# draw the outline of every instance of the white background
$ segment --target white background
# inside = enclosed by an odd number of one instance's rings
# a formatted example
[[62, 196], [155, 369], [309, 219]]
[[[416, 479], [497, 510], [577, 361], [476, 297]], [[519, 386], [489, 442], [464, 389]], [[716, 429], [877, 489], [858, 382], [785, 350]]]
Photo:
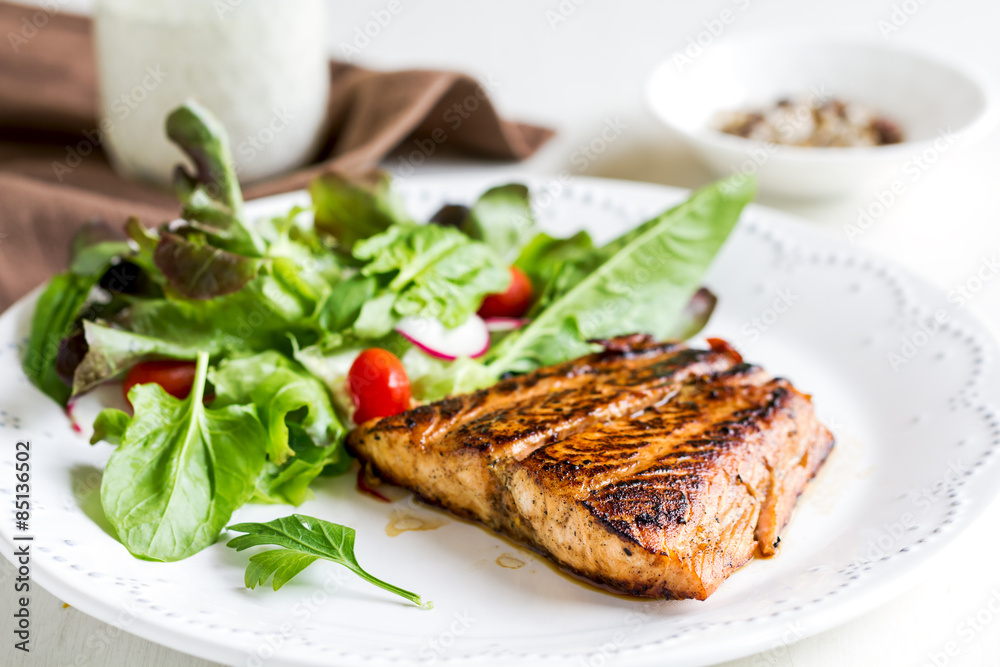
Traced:
[[[697, 186], [712, 178], [685, 150], [664, 133], [643, 106], [643, 84], [656, 63], [683, 48], [727, 8], [737, 19], [725, 28], [722, 39], [775, 30], [821, 29], [865, 35], [880, 41], [879, 21], [889, 21], [895, 5], [917, 9], [887, 41], [930, 45], [977, 62], [1000, 84], [1000, 3], [983, 0], [846, 0], [823, 2], [816, 0], [670, 0], [590, 0], [578, 4], [565, 0], [566, 20], [554, 23], [547, 11], [559, 12], [560, 0], [399, 0], [402, 9], [356, 58], [359, 63], [380, 68], [428, 67], [458, 69], [498, 84], [492, 96], [505, 115], [557, 128], [559, 136], [521, 168], [546, 174], [566, 169], [588, 175]], [[788, 665], [811, 667], [850, 665], [1000, 665], [1000, 616], [988, 608], [1000, 609], [999, 535], [1000, 505], [996, 505], [928, 570], [928, 580], [897, 600], [845, 626], [763, 655], [727, 664], [731, 666]], [[859, 245], [904, 266], [947, 292], [972, 277], [985, 258], [1000, 257], [1000, 200], [998, 193], [1000, 134], [995, 133], [979, 144], [948, 151], [856, 241]], [[73, 665], [85, 646], [90, 665], [200, 667], [210, 664], [139, 639], [69, 609], [45, 592], [32, 596], [34, 653], [9, 657], [10, 638], [1, 639], [0, 662], [4, 665]], [[818, 204], [762, 199], [763, 203], [797, 213], [834, 236], [845, 238], [844, 226], [856, 221], [859, 208], [869, 206], [880, 187], [848, 199]], [[388, 0], [358, 0], [331, 3], [330, 47], [334, 57]], [[573, 153], [598, 135], [610, 118], [627, 126], [620, 137], [582, 171], [573, 167]], [[1000, 277], [987, 282], [970, 306], [998, 331], [1000, 323]], [[0, 586], [7, 589], [14, 568], [0, 558]], [[970, 635], [966, 619], [978, 615], [982, 625]], [[70, 0], [65, 7], [85, 11], [91, 3]], [[454, 166], [438, 162], [427, 165], [424, 171]], [[468, 169], [494, 166], [468, 163]]]

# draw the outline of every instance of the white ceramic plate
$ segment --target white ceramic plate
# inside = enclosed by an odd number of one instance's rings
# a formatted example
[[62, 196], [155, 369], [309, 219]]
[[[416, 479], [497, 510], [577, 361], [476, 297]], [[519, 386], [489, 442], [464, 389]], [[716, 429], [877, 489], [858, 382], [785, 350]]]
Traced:
[[[775, 559], [754, 561], [733, 575], [708, 602], [639, 601], [604, 594], [561, 576], [539, 558], [479, 528], [402, 498], [390, 506], [358, 494], [349, 476], [332, 483], [298, 511], [358, 528], [357, 555], [368, 570], [435, 602], [434, 611], [423, 611], [365, 584], [334, 565], [318, 562], [280, 591], [244, 589], [242, 579], [247, 556], [224, 547], [224, 541], [181, 563], [163, 564], [136, 560], [105, 532], [99, 510], [99, 474], [112, 448], [87, 445], [86, 434], [74, 434], [61, 411], [26, 382], [18, 366], [18, 345], [26, 335], [33, 300], [25, 299], [0, 318], [0, 363], [6, 378], [0, 389], [0, 501], [9, 502], [14, 482], [14, 442], [31, 439], [33, 581], [78, 609], [132, 633], [194, 655], [232, 665], [533, 664], [600, 665], [617, 660], [622, 664], [704, 665], [774, 648], [849, 620], [896, 595], [920, 577], [920, 569], [988, 504], [1000, 488], [1000, 475], [994, 457], [1000, 438], [997, 344], [983, 326], [924, 283], [775, 211], [752, 207], [713, 267], [708, 282], [721, 301], [706, 334], [729, 339], [751, 359], [814, 395], [817, 408], [839, 440], [826, 466], [803, 496]], [[549, 229], [566, 232], [583, 227], [606, 240], [685, 195], [671, 188], [581, 178], [564, 185], [558, 197], [538, 195], [539, 215]], [[427, 217], [445, 201], [469, 201], [494, 179], [437, 176], [398, 183], [412, 213]], [[386, 535], [393, 511], [444, 523], [438, 529]], [[268, 520], [292, 511], [284, 506], [249, 506], [238, 512], [234, 520]], [[252, 203], [254, 214], [284, 209], [301, 194]], [[108, 386], [79, 407], [80, 421], [118, 391]], [[0, 523], [4, 556], [12, 553], [13, 522], [6, 511]], [[947, 321], [921, 334], [921, 326], [939, 310]], [[558, 181], [531, 179], [541, 193]], [[904, 360], [893, 369], [889, 354]]]

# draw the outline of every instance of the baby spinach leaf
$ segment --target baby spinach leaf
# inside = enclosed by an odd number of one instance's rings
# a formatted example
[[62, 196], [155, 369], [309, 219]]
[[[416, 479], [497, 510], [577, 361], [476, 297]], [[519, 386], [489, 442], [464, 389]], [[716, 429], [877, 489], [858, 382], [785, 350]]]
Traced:
[[103, 441], [113, 445], [119, 445], [132, 418], [124, 411], [112, 408], [106, 408], [99, 413], [93, 424], [93, 433], [89, 443], [94, 444]]
[[[353, 325], [360, 315], [363, 309], [373, 298], [378, 288], [377, 280], [373, 277], [357, 274], [347, 279], [342, 281], [335, 286], [326, 300], [319, 314], [319, 324], [326, 332], [335, 333], [343, 330]], [[394, 298], [388, 304], [394, 303]]]
[[[172, 397], [156, 384], [136, 385], [128, 395], [136, 413], [120, 436], [120, 445], [111, 455], [102, 479], [101, 500], [106, 515], [123, 545], [135, 556], [158, 561], [176, 561], [190, 556], [212, 544], [235, 510], [249, 500], [264, 464], [267, 435], [253, 407], [231, 405], [220, 409], [206, 408], [203, 404], [209, 355], [201, 351], [197, 356], [195, 380], [189, 398], [182, 400]], [[117, 423], [120, 417], [108, 415], [101, 424]]]
[[390, 584], [371, 575], [360, 566], [354, 553], [355, 531], [351, 528], [303, 515], [295, 514], [265, 523], [243, 523], [229, 526], [230, 530], [245, 533], [229, 541], [226, 545], [239, 551], [255, 546], [271, 545], [283, 548], [266, 551], [251, 556], [245, 577], [245, 586], [251, 589], [263, 584], [273, 575], [273, 589], [277, 590], [317, 559], [322, 558], [346, 567], [369, 583], [400, 596], [425, 609], [433, 608], [431, 602], [424, 603], [420, 596]]

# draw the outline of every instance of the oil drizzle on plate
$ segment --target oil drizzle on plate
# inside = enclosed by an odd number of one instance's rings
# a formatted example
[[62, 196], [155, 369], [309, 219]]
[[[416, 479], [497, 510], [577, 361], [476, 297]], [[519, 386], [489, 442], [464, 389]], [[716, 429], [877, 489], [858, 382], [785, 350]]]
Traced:
[[508, 553], [503, 553], [496, 558], [496, 564], [503, 568], [512, 569], [518, 569], [524, 566], [526, 563], [518, 558]]
[[408, 531], [421, 531], [432, 530], [444, 525], [445, 521], [441, 519], [424, 516], [419, 516], [405, 509], [398, 509], [391, 512], [388, 523], [385, 530], [388, 536], [394, 537]]

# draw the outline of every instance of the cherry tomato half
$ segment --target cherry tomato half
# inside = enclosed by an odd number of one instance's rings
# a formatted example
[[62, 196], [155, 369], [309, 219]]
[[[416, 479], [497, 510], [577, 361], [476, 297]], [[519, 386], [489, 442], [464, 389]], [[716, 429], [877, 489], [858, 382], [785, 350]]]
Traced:
[[125, 378], [122, 389], [127, 401], [130, 389], [135, 385], [153, 383], [159, 384], [168, 394], [180, 399], [186, 398], [190, 393], [195, 375], [196, 363], [192, 361], [163, 360], [143, 362], [137, 364], [130, 369]]
[[410, 383], [402, 362], [392, 353], [379, 348], [370, 348], [363, 351], [352, 364], [347, 377], [349, 391], [356, 409], [354, 416], [355, 423], [360, 424], [371, 419], [385, 417], [397, 414], [409, 408], [411, 393]]
[[521, 270], [510, 266], [511, 282], [505, 292], [486, 296], [477, 313], [482, 317], [486, 318], [493, 317], [521, 317], [527, 313], [532, 303], [533, 291], [530, 280]]

